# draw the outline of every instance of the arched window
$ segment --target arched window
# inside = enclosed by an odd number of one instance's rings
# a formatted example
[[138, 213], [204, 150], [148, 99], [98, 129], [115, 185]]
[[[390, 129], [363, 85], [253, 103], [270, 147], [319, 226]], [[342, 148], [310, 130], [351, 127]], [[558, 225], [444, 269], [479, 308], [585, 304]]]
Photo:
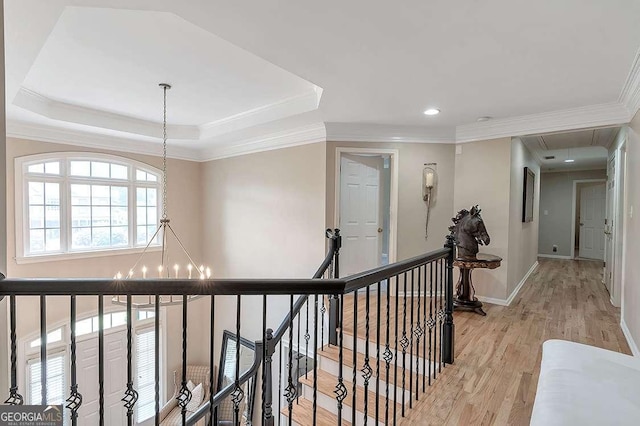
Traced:
[[[16, 158], [16, 210], [17, 260], [35, 259], [45, 256], [92, 252], [116, 249], [120, 250], [144, 247], [152, 237], [157, 227], [161, 194], [160, 187], [161, 173], [158, 169], [130, 159], [108, 155], [88, 153], [52, 153]], [[151, 243], [158, 244], [158, 237]]]

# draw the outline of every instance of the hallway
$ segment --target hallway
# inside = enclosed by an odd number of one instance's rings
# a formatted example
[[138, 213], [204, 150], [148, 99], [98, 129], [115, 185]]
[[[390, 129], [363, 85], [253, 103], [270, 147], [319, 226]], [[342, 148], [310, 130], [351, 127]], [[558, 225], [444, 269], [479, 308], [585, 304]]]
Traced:
[[466, 312], [455, 312], [456, 357], [454, 366], [449, 366], [427, 393], [409, 412], [402, 424], [439, 425], [528, 425], [534, 401], [540, 365], [542, 343], [549, 339], [565, 339], [630, 354], [630, 350], [620, 328], [620, 310], [610, 305], [608, 293], [601, 282], [602, 266], [601, 262], [540, 259], [540, 263], [510, 307], [485, 304], [486, 317]]

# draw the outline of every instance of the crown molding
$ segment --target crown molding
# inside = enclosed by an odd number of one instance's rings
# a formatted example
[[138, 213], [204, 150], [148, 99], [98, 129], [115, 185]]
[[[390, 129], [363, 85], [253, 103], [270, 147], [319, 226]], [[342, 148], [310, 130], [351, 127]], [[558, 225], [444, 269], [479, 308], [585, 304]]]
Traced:
[[338, 142], [361, 142], [384, 143], [440, 143], [451, 144], [455, 143], [455, 136], [453, 131], [445, 128], [435, 129], [424, 128], [415, 126], [393, 126], [369, 124], [349, 123], [326, 123], [327, 141]]
[[502, 119], [495, 119], [490, 121], [457, 126], [456, 131], [456, 142], [462, 143], [503, 137], [574, 130], [587, 128], [625, 124], [630, 121], [631, 115], [626, 106], [618, 102], [609, 103], [528, 115]]
[[636, 54], [630, 70], [622, 90], [620, 94], [618, 102], [624, 105], [628, 110], [632, 119], [640, 108], [640, 49]]
[[199, 126], [200, 135], [200, 139], [205, 140], [222, 134], [227, 133], [277, 120], [315, 110], [319, 107], [320, 100], [322, 95], [323, 89], [314, 85], [314, 90], [249, 110], [212, 122]]
[[324, 123], [315, 123], [307, 126], [295, 128], [258, 137], [245, 139], [240, 141], [235, 141], [231, 144], [212, 146], [201, 151], [201, 161], [211, 161], [243, 155], [315, 143], [326, 141], [326, 131]]
[[[124, 115], [77, 105], [51, 99], [31, 90], [21, 87], [13, 100], [13, 104], [41, 116], [60, 121], [84, 125], [149, 137], [161, 138], [161, 129], [162, 123], [132, 117]], [[168, 131], [174, 138], [184, 140], [198, 140], [200, 136], [200, 131], [197, 126], [185, 125], [168, 125]]]
[[[46, 142], [85, 147], [103, 150], [155, 156], [161, 156], [162, 152], [161, 145], [157, 142], [136, 140], [114, 136], [98, 134], [76, 130], [62, 129], [50, 126], [7, 120], [6, 133], [7, 137], [11, 137]], [[170, 158], [193, 161], [200, 161], [198, 150], [169, 145], [167, 155]]]

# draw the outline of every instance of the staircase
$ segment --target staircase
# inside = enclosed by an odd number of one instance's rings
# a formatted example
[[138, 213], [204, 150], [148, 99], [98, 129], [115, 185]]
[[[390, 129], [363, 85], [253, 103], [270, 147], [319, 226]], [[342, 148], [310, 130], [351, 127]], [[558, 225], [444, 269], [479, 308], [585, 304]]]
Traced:
[[[396, 297], [381, 292], [379, 309], [377, 294], [369, 295], [369, 314], [366, 308], [366, 293], [361, 291], [355, 307], [353, 295], [344, 297], [344, 322], [342, 358], [342, 378], [348, 393], [342, 404], [342, 424], [349, 425], [355, 420], [355, 425], [374, 424], [402, 424], [403, 416], [418, 403], [421, 396], [442, 371], [441, 355], [436, 349], [440, 348], [441, 312], [442, 297], [413, 296], [399, 297], [396, 309]], [[312, 367], [298, 379], [303, 389], [291, 406], [291, 424], [303, 426], [313, 424], [314, 377], [317, 388], [316, 405], [316, 425], [338, 425], [336, 385], [339, 381], [340, 367], [340, 346], [324, 344], [317, 354], [318, 363], [315, 375]], [[366, 384], [363, 370], [366, 362], [367, 348], [372, 375]], [[285, 401], [281, 411], [281, 424], [288, 424], [289, 409]], [[367, 316], [369, 325], [369, 337], [367, 340]], [[358, 310], [358, 316], [354, 318], [354, 308]], [[354, 405], [354, 379], [356, 383]], [[390, 308], [387, 316], [387, 300]], [[403, 323], [406, 340], [403, 339]], [[358, 348], [354, 354], [354, 342]], [[403, 354], [403, 341], [406, 346]], [[354, 360], [357, 367], [354, 373]]]

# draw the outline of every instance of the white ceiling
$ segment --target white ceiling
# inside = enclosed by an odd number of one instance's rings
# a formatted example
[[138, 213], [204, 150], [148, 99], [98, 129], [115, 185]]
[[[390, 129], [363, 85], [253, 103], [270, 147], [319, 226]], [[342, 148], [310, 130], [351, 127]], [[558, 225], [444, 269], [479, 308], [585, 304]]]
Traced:
[[[554, 134], [533, 135], [521, 137], [522, 141], [534, 155], [544, 171], [580, 170], [591, 169], [606, 169], [608, 150], [620, 129], [616, 127], [612, 127], [569, 132]], [[572, 159], [574, 162], [566, 163], [566, 159]]]
[[[627, 120], [638, 100], [627, 94], [634, 94], [636, 55], [640, 42], [640, 1], [576, 0], [533, 2], [527, 0], [463, 1], [458, 2], [410, 0], [391, 2], [379, 0], [326, 1], [314, 3], [286, 0], [275, 2], [230, 2], [198, 0], [5, 0], [8, 128], [19, 134], [41, 135], [57, 131], [71, 139], [112, 138], [116, 141], [157, 142], [156, 130], [160, 117], [157, 83], [166, 80], [175, 86], [169, 93], [172, 144], [186, 157], [202, 158], [251, 140], [266, 143], [265, 128], [276, 134], [292, 130], [299, 133], [325, 122], [329, 139], [349, 137], [355, 140], [460, 141], [498, 135], [537, 133], [572, 126], [619, 124]], [[427, 107], [439, 107], [443, 113], [432, 118], [421, 114]], [[487, 123], [475, 123], [479, 116], [494, 117]]]

